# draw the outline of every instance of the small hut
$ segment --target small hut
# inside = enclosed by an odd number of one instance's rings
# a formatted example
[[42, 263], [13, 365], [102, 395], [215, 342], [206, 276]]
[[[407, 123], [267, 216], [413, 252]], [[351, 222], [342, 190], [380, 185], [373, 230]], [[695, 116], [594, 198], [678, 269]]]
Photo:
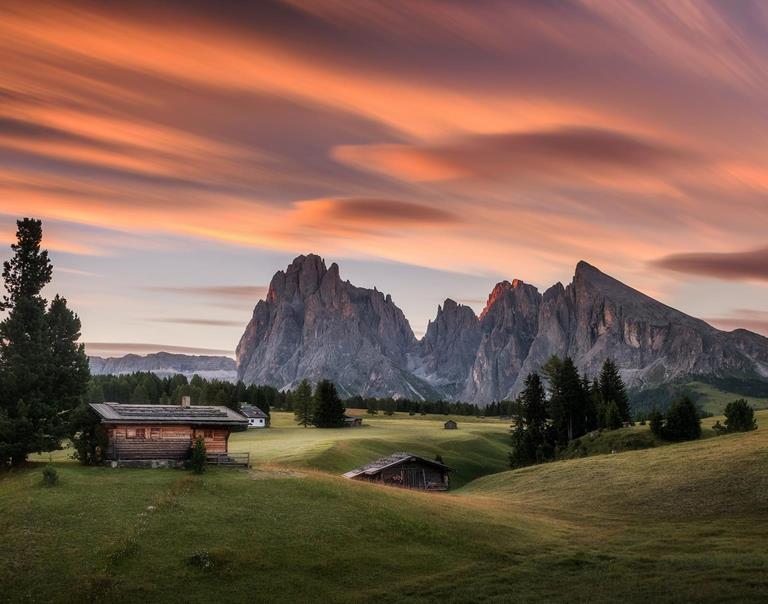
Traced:
[[344, 425], [347, 427], [357, 427], [362, 426], [362, 418], [358, 416], [351, 416], [344, 414]]
[[242, 415], [248, 419], [248, 428], [265, 428], [269, 426], [269, 416], [256, 406], [252, 405], [242, 405], [240, 412]]
[[449, 489], [449, 473], [453, 469], [438, 461], [429, 459], [406, 452], [399, 452], [380, 459], [344, 474], [343, 476], [350, 479], [359, 480], [406, 488], [435, 491], [440, 491]]
[[451, 419], [448, 419], [444, 424], [444, 429], [449, 430], [454, 430], [458, 428], [457, 422]]

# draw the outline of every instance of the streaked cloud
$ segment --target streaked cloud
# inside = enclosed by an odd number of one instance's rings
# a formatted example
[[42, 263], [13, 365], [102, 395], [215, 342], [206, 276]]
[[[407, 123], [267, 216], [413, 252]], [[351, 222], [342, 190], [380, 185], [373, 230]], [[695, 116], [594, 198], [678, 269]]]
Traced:
[[768, 280], [768, 247], [750, 251], [718, 253], [710, 252], [686, 253], [670, 255], [652, 262], [655, 266], [679, 273], [729, 280]]
[[246, 299], [255, 301], [265, 296], [269, 286], [259, 285], [254, 286], [248, 285], [211, 285], [209, 286], [153, 286], [145, 287], [146, 290], [184, 296], [198, 296], [207, 298]]
[[153, 322], [196, 326], [223, 327], [244, 327], [245, 323], [241, 321], [198, 318], [161, 317], [148, 319]]
[[764, 335], [768, 337], [768, 311], [744, 309], [736, 309], [728, 314], [727, 316], [710, 318], [705, 320], [718, 328], [728, 331], [738, 329], [746, 329]]
[[[768, 70], [768, 9], [763, 2], [564, 1], [560, 2], [355, 2], [278, 0], [222, 7], [211, 2], [0, 2], [0, 242], [13, 240], [12, 218], [30, 214], [46, 220], [46, 245], [77, 271], [105, 273], [113, 260], [131, 283], [144, 283], [142, 262], [184, 244], [188, 263], [206, 265], [197, 244], [259, 255], [316, 252], [331, 257], [394, 261], [438, 270], [517, 277], [543, 284], [568, 279], [576, 260], [585, 259], [649, 292], [670, 292], [684, 280], [706, 275], [730, 279], [766, 280], [760, 265], [768, 220]], [[100, 326], [109, 324], [108, 312], [155, 317], [162, 312], [135, 307], [149, 294], [178, 303], [180, 297], [241, 311], [264, 295], [263, 289], [227, 291], [216, 285], [225, 278], [209, 268], [196, 288], [106, 292], [81, 289], [83, 307], [101, 295], [124, 306], [90, 310]], [[140, 338], [174, 340], [173, 325], [155, 323]], [[690, 250], [709, 250], [715, 240], [719, 256], [691, 254]], [[759, 250], [725, 258], [727, 250]]]

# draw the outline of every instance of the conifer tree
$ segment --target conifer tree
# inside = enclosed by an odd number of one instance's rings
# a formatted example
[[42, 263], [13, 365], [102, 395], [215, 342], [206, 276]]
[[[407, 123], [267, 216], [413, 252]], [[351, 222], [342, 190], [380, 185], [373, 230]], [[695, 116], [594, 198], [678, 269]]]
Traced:
[[548, 423], [547, 404], [543, 385], [538, 373], [532, 373], [526, 377], [524, 389], [518, 398], [512, 431], [512, 450], [509, 457], [511, 467], [520, 467], [548, 460], [552, 458], [554, 451], [553, 435]]
[[49, 308], [41, 292], [51, 279], [52, 267], [46, 250], [41, 250], [43, 224], [38, 220], [26, 218], [17, 222], [17, 242], [11, 246], [14, 255], [3, 264], [3, 276], [6, 292], [0, 305], [8, 314], [0, 324], [0, 412], [3, 433], [0, 439], [0, 466], [9, 461], [13, 464], [23, 463], [30, 452], [50, 451], [57, 448], [66, 429], [63, 419], [75, 408], [86, 391], [89, 375], [88, 365], [83, 346], [79, 344], [80, 320], [68, 307], [64, 298], [56, 296]]
[[599, 379], [600, 396], [604, 414], [603, 422], [603, 426], [607, 427], [605, 420], [609, 403], [614, 402], [616, 406], [620, 420], [619, 425], [623, 422], [630, 420], [630, 413], [629, 400], [624, 383], [620, 375], [616, 364], [610, 359], [606, 359], [602, 367]]
[[312, 424], [314, 415], [314, 403], [311, 386], [307, 379], [303, 379], [293, 393], [293, 408], [296, 421], [302, 426], [306, 427]]
[[319, 428], [331, 428], [344, 426], [344, 420], [345, 408], [337, 392], [335, 385], [330, 380], [320, 380], [316, 386], [314, 396], [314, 407], [313, 424]]

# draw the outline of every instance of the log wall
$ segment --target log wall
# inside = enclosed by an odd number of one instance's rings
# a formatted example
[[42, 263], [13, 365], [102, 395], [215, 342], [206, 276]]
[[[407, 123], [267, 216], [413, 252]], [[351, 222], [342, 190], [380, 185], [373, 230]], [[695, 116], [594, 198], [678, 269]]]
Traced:
[[161, 426], [146, 424], [148, 425], [111, 425], [108, 430], [109, 441], [108, 456], [112, 460], [164, 459], [185, 460], [188, 456], [194, 440], [199, 436], [204, 437], [207, 453], [226, 453], [228, 449], [229, 428], [199, 428], [186, 425], [165, 425]]

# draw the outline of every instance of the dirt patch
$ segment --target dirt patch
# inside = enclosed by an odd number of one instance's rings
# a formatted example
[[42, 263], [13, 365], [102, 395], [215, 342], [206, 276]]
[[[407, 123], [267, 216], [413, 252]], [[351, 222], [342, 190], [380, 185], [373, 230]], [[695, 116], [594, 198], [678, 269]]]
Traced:
[[284, 469], [251, 469], [247, 471], [251, 480], [283, 479], [294, 478], [301, 478], [305, 477], [305, 474], [296, 471]]

